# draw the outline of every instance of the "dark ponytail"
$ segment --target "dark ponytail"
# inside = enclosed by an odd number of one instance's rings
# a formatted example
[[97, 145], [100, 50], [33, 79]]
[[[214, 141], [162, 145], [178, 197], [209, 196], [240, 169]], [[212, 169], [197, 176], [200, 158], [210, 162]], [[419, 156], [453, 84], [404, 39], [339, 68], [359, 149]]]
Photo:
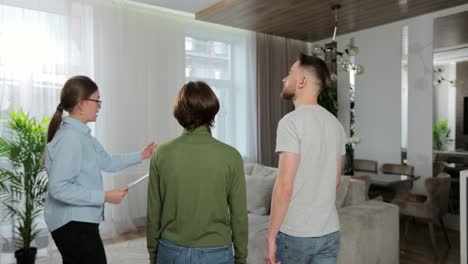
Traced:
[[[53, 138], [56, 132], [60, 126], [62, 122], [63, 109], [62, 111], [59, 111], [59, 109], [57, 109], [52, 118], [49, 124], [49, 125], [47, 133], [47, 142], [50, 142]], [[58, 106], [57, 108], [59, 108]]]
[[55, 134], [60, 127], [62, 122], [62, 116], [64, 110], [70, 113], [79, 102], [87, 98], [92, 94], [98, 90], [96, 83], [88, 77], [84, 76], [75, 76], [69, 79], [68, 79], [61, 91], [60, 98], [60, 102], [49, 124], [47, 135], [47, 142], [51, 142]]

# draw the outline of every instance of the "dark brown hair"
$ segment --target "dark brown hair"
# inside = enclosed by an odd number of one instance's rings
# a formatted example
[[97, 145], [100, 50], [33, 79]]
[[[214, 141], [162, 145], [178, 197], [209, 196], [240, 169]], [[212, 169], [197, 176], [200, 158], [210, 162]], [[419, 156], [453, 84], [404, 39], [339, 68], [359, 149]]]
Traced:
[[70, 113], [77, 104], [84, 99], [88, 98], [99, 89], [95, 82], [88, 77], [84, 76], [74, 76], [66, 81], [61, 91], [60, 96], [60, 102], [49, 124], [47, 135], [47, 142], [51, 141], [62, 122], [62, 115], [64, 110]]
[[320, 91], [322, 91], [327, 88], [331, 86], [331, 84], [330, 73], [326, 64], [323, 60], [315, 56], [306, 55], [302, 53], [301, 53], [298, 58], [299, 64], [302, 68], [303, 67], [308, 70], [312, 73], [319, 79], [320, 83]]
[[189, 131], [201, 126], [205, 126], [209, 128], [213, 127], [215, 117], [219, 110], [220, 106], [219, 102], [215, 94], [209, 86], [203, 82], [200, 81], [196, 82], [189, 82], [183, 86], [177, 95], [173, 113], [179, 124]]

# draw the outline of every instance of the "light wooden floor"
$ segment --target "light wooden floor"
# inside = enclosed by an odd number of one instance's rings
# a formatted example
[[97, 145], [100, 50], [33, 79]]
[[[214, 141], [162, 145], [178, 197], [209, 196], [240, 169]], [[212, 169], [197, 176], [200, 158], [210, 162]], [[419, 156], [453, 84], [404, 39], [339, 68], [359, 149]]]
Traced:
[[[451, 249], [447, 251], [447, 246], [442, 231], [437, 228], [435, 229], [437, 242], [440, 252], [445, 252], [442, 258], [436, 259], [434, 256], [427, 225], [421, 222], [410, 223], [407, 239], [404, 239], [404, 234], [400, 231], [400, 264], [460, 264], [460, 249], [459, 232], [450, 230], [448, 231], [450, 240], [452, 245]], [[103, 241], [105, 244], [108, 263], [125, 264], [131, 264], [148, 263], [148, 258], [146, 248], [145, 230], [141, 230], [137, 232], [125, 234], [115, 239]], [[60, 255], [56, 252], [52, 252], [50, 256], [46, 258], [40, 258], [35, 262], [38, 264], [60, 264], [61, 260]]]

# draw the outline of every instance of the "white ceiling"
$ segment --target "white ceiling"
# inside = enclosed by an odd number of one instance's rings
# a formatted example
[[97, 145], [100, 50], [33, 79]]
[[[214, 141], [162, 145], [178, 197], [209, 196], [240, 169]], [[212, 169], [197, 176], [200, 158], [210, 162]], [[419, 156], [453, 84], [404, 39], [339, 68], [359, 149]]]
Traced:
[[165, 8], [174, 9], [174, 10], [186, 12], [194, 14], [220, 1], [221, 0], [132, 0], [134, 1], [161, 7]]

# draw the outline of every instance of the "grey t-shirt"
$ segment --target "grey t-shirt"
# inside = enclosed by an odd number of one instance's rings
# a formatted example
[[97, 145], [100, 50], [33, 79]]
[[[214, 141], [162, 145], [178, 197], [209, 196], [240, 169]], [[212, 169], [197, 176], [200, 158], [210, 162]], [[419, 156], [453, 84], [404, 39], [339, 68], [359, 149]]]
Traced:
[[286, 234], [298, 237], [317, 237], [329, 234], [339, 230], [339, 221], [335, 205], [336, 185], [339, 158], [345, 154], [346, 135], [342, 126], [335, 116], [319, 105], [307, 105], [297, 107], [295, 111], [288, 114], [281, 119], [278, 125], [277, 133], [276, 152], [290, 152], [300, 154], [300, 163], [295, 177], [292, 198], [284, 222], [279, 230]]

